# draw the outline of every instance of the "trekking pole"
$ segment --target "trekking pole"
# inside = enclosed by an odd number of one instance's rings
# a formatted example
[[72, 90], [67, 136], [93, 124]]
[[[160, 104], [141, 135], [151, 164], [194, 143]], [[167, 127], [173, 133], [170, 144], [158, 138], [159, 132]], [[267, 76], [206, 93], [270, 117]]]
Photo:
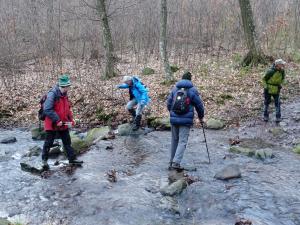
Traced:
[[203, 132], [205, 142], [206, 146], [207, 153], [208, 155], [209, 163], [210, 165], [210, 157], [207, 143], [205, 132], [204, 128], [204, 124], [202, 121], [201, 124]]

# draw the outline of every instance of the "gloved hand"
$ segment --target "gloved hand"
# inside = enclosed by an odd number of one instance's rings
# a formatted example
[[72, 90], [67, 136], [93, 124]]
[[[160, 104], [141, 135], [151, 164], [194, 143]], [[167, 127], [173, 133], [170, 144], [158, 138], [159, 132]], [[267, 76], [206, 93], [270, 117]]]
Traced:
[[146, 101], [145, 100], [141, 100], [140, 105], [145, 106], [146, 105]]
[[63, 126], [63, 122], [62, 121], [58, 121], [56, 124], [57, 127], [59, 127]]

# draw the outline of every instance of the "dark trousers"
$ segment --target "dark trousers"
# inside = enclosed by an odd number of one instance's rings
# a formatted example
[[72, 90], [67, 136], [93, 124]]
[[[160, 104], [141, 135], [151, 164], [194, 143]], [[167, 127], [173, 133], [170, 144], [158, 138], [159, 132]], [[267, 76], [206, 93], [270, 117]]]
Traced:
[[280, 101], [280, 97], [279, 94], [273, 95], [269, 94], [268, 91], [269, 90], [264, 90], [264, 117], [268, 117], [269, 115], [269, 110], [268, 112], [269, 105], [271, 102], [271, 97], [275, 98], [274, 99], [276, 112], [276, 118], [280, 119], [281, 117]]
[[42, 155], [42, 160], [48, 160], [48, 154], [50, 149], [53, 145], [54, 140], [57, 135], [60, 137], [63, 143], [64, 149], [66, 150], [68, 159], [71, 160], [75, 159], [74, 149], [71, 146], [71, 138], [69, 132], [69, 130], [64, 130], [60, 131], [46, 131], [46, 137], [43, 148]]

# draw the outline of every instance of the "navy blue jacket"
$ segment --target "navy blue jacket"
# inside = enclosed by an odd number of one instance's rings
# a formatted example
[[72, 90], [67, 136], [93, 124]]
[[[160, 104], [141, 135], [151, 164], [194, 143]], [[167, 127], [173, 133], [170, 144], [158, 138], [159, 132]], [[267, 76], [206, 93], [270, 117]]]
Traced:
[[[194, 108], [196, 109], [199, 119], [202, 119], [204, 116], [204, 107], [200, 96], [199, 93], [190, 80], [184, 80], [178, 81], [168, 97], [167, 103], [167, 107], [170, 113], [170, 121], [172, 125], [192, 126], [193, 124], [194, 112]], [[188, 89], [187, 93], [190, 99], [191, 99], [191, 103], [190, 107], [189, 112], [183, 115], [179, 115], [172, 111], [171, 110], [171, 109], [177, 90], [181, 88], [186, 88]]]

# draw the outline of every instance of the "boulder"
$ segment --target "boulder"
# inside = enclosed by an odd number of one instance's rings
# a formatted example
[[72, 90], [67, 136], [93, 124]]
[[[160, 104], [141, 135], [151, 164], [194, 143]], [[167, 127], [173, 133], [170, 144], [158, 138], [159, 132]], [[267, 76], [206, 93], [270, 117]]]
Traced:
[[171, 125], [170, 120], [169, 118], [161, 118], [157, 117], [155, 118], [150, 118], [150, 120], [148, 120], [151, 127], [153, 127], [158, 130], [169, 130], [171, 129]]
[[255, 155], [255, 150], [248, 148], [237, 146], [231, 146], [229, 150], [230, 152], [242, 154], [247, 156], [251, 156], [250, 157]]
[[220, 120], [216, 119], [210, 118], [206, 123], [207, 128], [210, 129], [216, 129], [214, 130], [222, 129], [224, 126], [224, 122]]
[[0, 142], [3, 144], [8, 144], [13, 143], [17, 141], [16, 137], [9, 137], [2, 139]]
[[42, 149], [38, 146], [33, 146], [35, 147], [32, 147], [28, 150], [29, 151], [22, 156], [25, 157], [39, 156], [42, 151]]
[[241, 172], [238, 165], [234, 164], [232, 164], [227, 166], [220, 171], [215, 174], [214, 178], [222, 180], [226, 180], [236, 178], [240, 178], [241, 176]]
[[276, 128], [272, 128], [268, 131], [274, 135], [272, 136], [279, 136], [285, 133], [284, 129], [281, 127], [274, 127]]
[[297, 145], [293, 148], [293, 151], [298, 154], [300, 154], [300, 144], [299, 144]]
[[160, 208], [164, 210], [168, 211], [175, 214], [180, 214], [179, 207], [177, 200], [175, 198], [168, 196], [164, 196], [160, 201]]
[[63, 151], [61, 146], [55, 146], [51, 148], [50, 148], [49, 152], [49, 156], [50, 158], [54, 158], [61, 154]]
[[0, 225], [10, 225], [13, 224], [8, 221], [8, 220], [1, 218], [0, 219]]
[[164, 187], [160, 190], [161, 194], [165, 196], [173, 196], [179, 194], [187, 187], [187, 183], [185, 179], [183, 178], [184, 179], [180, 179], [171, 184]]
[[154, 69], [147, 67], [146, 67], [142, 70], [142, 74], [145, 75], [150, 75], [155, 73]]
[[122, 124], [118, 126], [118, 135], [121, 136], [136, 135], [140, 135], [145, 133], [140, 129], [136, 131], [133, 131], [132, 128], [132, 124], [126, 123], [124, 124]]
[[32, 128], [31, 131], [32, 139], [37, 140], [44, 140], [46, 136], [46, 132], [44, 131], [43, 127], [40, 128], [38, 127], [34, 128]]
[[255, 157], [259, 159], [265, 160], [267, 158], [272, 158], [274, 157], [272, 149], [258, 149], [260, 150], [256, 150], [255, 153]]
[[107, 135], [109, 131], [109, 127], [108, 126], [104, 126], [106, 127], [94, 128], [88, 131], [87, 135], [85, 139], [86, 143], [90, 145], [94, 144], [93, 143], [96, 139], [99, 140], [102, 138], [103, 138]]
[[29, 172], [35, 174], [41, 174], [44, 170], [42, 164], [43, 163], [39, 160], [26, 160], [28, 161], [24, 161], [20, 163], [21, 169], [24, 171]]
[[84, 139], [80, 139], [80, 138], [73, 134], [71, 134], [71, 140], [72, 144], [71, 144], [74, 150], [77, 155], [81, 153], [86, 151], [90, 146], [88, 142]]
[[168, 179], [169, 183], [172, 183], [177, 181], [181, 179], [184, 179], [184, 171], [178, 172], [175, 170], [170, 170], [168, 173]]

